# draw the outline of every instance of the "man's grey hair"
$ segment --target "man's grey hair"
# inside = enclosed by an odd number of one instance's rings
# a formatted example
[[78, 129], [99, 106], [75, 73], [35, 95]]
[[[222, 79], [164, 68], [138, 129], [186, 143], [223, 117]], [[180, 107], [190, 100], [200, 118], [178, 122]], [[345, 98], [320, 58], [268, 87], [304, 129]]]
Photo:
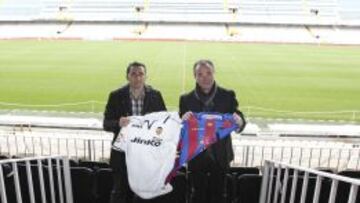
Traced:
[[194, 76], [196, 72], [196, 68], [199, 66], [204, 66], [202, 65], [210, 67], [214, 70], [215, 70], [215, 66], [214, 66], [213, 62], [207, 59], [203, 59], [196, 61], [193, 66], [193, 70]]

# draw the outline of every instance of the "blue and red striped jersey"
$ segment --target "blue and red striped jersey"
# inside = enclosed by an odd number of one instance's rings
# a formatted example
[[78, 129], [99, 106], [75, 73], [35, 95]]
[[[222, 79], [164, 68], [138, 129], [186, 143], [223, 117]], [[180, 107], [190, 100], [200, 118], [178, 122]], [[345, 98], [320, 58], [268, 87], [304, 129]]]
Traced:
[[205, 113], [195, 113], [187, 120], [183, 121], [183, 126], [181, 130], [180, 140], [178, 146], [178, 151], [179, 155], [176, 160], [174, 168], [170, 176], [173, 176], [176, 171], [203, 151], [208, 148], [213, 144], [222, 139], [230, 135], [232, 131], [233, 131], [239, 128], [234, 119], [232, 114], [209, 113]]

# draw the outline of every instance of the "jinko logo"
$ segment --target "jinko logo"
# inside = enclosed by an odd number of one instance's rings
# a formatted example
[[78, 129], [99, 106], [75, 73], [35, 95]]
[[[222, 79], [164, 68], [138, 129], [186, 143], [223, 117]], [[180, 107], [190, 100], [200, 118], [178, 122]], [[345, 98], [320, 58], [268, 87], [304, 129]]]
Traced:
[[137, 137], [133, 138], [135, 139], [129, 140], [133, 143], [137, 143], [140, 144], [153, 146], [155, 147], [159, 147], [161, 145], [162, 141], [161, 139], [154, 139], [148, 140]]

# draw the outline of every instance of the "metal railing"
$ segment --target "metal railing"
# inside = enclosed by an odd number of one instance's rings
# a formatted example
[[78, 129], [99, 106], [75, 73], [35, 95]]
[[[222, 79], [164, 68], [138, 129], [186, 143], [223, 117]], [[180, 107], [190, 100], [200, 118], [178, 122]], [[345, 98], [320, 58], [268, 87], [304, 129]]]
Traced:
[[0, 134], [0, 154], [11, 156], [41, 156], [60, 155], [75, 159], [80, 159], [98, 161], [105, 161], [109, 159], [110, 155], [110, 150], [112, 138], [112, 135], [101, 131], [81, 130], [48, 129], [44, 130], [37, 130], [33, 127], [31, 132], [30, 129], [24, 129], [16, 131], [7, 131], [7, 133]]
[[233, 163], [234, 166], [259, 167], [263, 166], [265, 160], [274, 160], [311, 168], [331, 168], [338, 171], [348, 169], [353, 169], [357, 170], [360, 169], [360, 147], [351, 142], [356, 143], [359, 141], [351, 141], [348, 143], [334, 140], [330, 140], [315, 138], [277, 138], [275, 137], [266, 139], [257, 137], [251, 138], [240, 137], [235, 141], [233, 145], [235, 153], [235, 159]]
[[[302, 203], [309, 199], [308, 195], [312, 194], [312, 202], [317, 203], [322, 195], [324, 199], [327, 199], [329, 203], [334, 203], [338, 195], [347, 195], [347, 203], [355, 203], [356, 201], [358, 188], [360, 184], [360, 180], [333, 174], [312, 169], [279, 162], [266, 160], [263, 174], [260, 197], [259, 203], [282, 202], [280, 203], [288, 202], [292, 203], [295, 201], [295, 197], [301, 190], [300, 197], [300, 202]], [[347, 194], [339, 194], [338, 187], [340, 182], [350, 184], [350, 192]], [[325, 193], [327, 197], [324, 197], [324, 194], [320, 194], [322, 187], [326, 184], [331, 185], [330, 188], [329, 194]], [[314, 187], [309, 189], [311, 180], [312, 180]], [[297, 183], [302, 180], [301, 189]], [[310, 181], [310, 175], [316, 175], [312, 177]]]
[[13, 202], [22, 203], [23, 201], [32, 203], [39, 202], [45, 203], [50, 202], [73, 203], [72, 185], [71, 182], [70, 166], [68, 158], [63, 156], [48, 156], [46, 157], [40, 157], [16, 159], [12, 159], [0, 160], [0, 187], [1, 203]]
[[[268, 159], [295, 164], [306, 167], [321, 167], [332, 168], [338, 171], [348, 169], [360, 169], [360, 153], [359, 138], [339, 139], [332, 138], [296, 137], [280, 137], [274, 136], [262, 137], [244, 136], [235, 134], [233, 137], [233, 146], [235, 154], [235, 158], [232, 164], [233, 166], [260, 167], [264, 165], [264, 161]], [[0, 154], [8, 156], [35, 156], [62, 155], [74, 159], [81, 159], [95, 161], [108, 161], [110, 156], [112, 134], [97, 130], [52, 129], [34, 128], [24, 128], [8, 127], [0, 129]]]

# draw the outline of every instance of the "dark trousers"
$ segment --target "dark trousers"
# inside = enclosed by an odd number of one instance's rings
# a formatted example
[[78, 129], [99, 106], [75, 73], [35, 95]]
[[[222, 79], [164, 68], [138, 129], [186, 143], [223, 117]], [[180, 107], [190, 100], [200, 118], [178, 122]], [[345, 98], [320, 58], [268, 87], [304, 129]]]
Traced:
[[226, 199], [225, 188], [225, 179], [226, 169], [222, 168], [217, 162], [213, 154], [209, 151], [204, 151], [196, 158], [189, 162], [190, 180], [192, 186], [191, 203], [225, 203]]
[[169, 203], [173, 202], [168, 198], [170, 198], [169, 194], [167, 194], [151, 199], [142, 199], [139, 197], [135, 195], [133, 203]]
[[125, 153], [113, 150], [112, 149], [111, 154], [110, 164], [113, 171], [113, 188], [112, 190], [110, 199], [110, 203], [132, 203], [134, 195], [129, 186], [127, 175], [127, 170], [125, 157]]

